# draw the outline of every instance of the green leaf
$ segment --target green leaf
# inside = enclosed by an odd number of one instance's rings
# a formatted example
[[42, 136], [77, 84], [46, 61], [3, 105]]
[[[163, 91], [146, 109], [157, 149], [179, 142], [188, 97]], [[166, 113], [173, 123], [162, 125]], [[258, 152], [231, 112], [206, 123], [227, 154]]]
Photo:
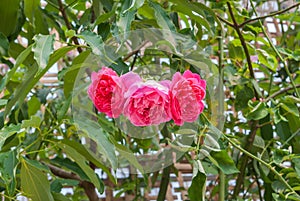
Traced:
[[235, 39], [231, 41], [230, 41], [228, 45], [229, 53], [229, 57], [233, 59], [234, 60], [240, 61], [240, 62], [244, 60], [245, 58], [245, 54], [243, 50], [243, 48], [240, 41], [241, 40]]
[[283, 121], [280, 121], [280, 122], [276, 124], [276, 132], [280, 138], [284, 141], [285, 141], [290, 137], [292, 133], [291, 134], [290, 128], [288, 123]]
[[9, 195], [12, 196], [14, 193], [16, 189], [16, 171], [15, 167], [17, 166], [18, 162], [16, 156], [16, 150], [12, 151], [11, 151], [3, 153], [0, 154], [0, 170], [1, 174], [0, 177], [4, 182], [6, 186], [6, 190], [7, 190]]
[[86, 163], [86, 160], [84, 156], [79, 153], [73, 148], [72, 147], [65, 144], [58, 143], [57, 146], [64, 150], [68, 157], [72, 158], [79, 166], [84, 172], [88, 177], [93, 184], [94, 184], [97, 189], [101, 189], [101, 187], [97, 176], [93, 169]]
[[65, 101], [64, 99], [63, 103], [62, 107], [58, 110], [57, 115], [57, 120], [60, 122], [65, 116], [65, 115], [69, 109], [71, 104], [72, 98], [72, 96], [69, 96]]
[[264, 65], [274, 72], [276, 72], [277, 66], [278, 68], [278, 63], [276, 58], [272, 55], [268, 54], [266, 51], [259, 49], [257, 50], [258, 56], [258, 60], [259, 58], [260, 63]]
[[62, 179], [58, 178], [60, 179], [56, 179], [51, 182], [50, 187], [52, 192], [56, 192], [57, 193], [61, 192], [61, 189], [65, 186], [77, 186], [79, 183], [79, 181], [70, 179]]
[[176, 130], [175, 134], [186, 135], [194, 135], [198, 133], [194, 130], [192, 129], [181, 129], [177, 131]]
[[140, 163], [138, 161], [136, 157], [131, 150], [129, 150], [126, 146], [122, 145], [117, 142], [113, 140], [115, 146], [117, 151], [119, 152], [120, 156], [125, 158], [130, 164], [131, 165], [136, 168], [136, 169], [140, 171], [141, 174], [144, 174], [144, 169]]
[[36, 65], [31, 66], [30, 70], [28, 70], [28, 74], [27, 75], [24, 79], [23, 83], [18, 86], [14, 93], [14, 97], [9, 101], [6, 107], [4, 115], [5, 117], [9, 114], [11, 109], [15, 104], [18, 100], [21, 105], [29, 92], [33, 87], [42, 77], [61, 57], [65, 56], [65, 54], [71, 50], [77, 48], [74, 46], [67, 46], [61, 48], [57, 50], [51, 55], [48, 63], [46, 67], [39, 72], [37, 73], [38, 70]]
[[115, 148], [113, 144], [108, 140], [108, 136], [102, 130], [97, 123], [86, 118], [82, 119], [81, 118], [79, 122], [78, 123], [80, 128], [88, 134], [89, 138], [93, 139], [97, 144], [100, 152], [107, 160], [109, 160], [111, 165], [113, 169], [116, 169], [118, 165], [117, 164], [117, 160], [115, 152]]
[[94, 23], [94, 24], [93, 28], [95, 28], [95, 26], [108, 21], [108, 19], [114, 16], [115, 15], [116, 7], [115, 5], [112, 10], [110, 12], [106, 13], [103, 14], [98, 16]]
[[39, 128], [42, 121], [40, 117], [36, 116], [31, 116], [30, 120], [23, 120], [22, 123], [22, 128], [28, 128], [30, 127], [35, 128]]
[[265, 147], [265, 143], [263, 138], [257, 135], [256, 135], [254, 139], [253, 145], [259, 148], [264, 149]]
[[211, 151], [210, 154], [211, 157], [208, 158], [212, 161], [213, 165], [214, 164], [219, 168], [221, 169], [224, 174], [232, 174], [239, 173], [239, 170], [237, 169], [233, 160], [228, 154], [227, 151], [223, 150], [216, 152], [215, 151]]
[[75, 141], [71, 140], [64, 139], [63, 141], [62, 139], [62, 143], [66, 144], [71, 147], [75, 149], [89, 161], [93, 163], [95, 165], [103, 170], [108, 176], [111, 180], [111, 181], [116, 182], [115, 178], [113, 176], [110, 171], [105, 165], [100, 162], [101, 159], [100, 158], [95, 155], [97, 154], [95, 154], [90, 151], [83, 145]]
[[0, 26], [0, 32], [1, 32], [6, 36], [8, 36], [12, 34], [15, 30], [17, 26], [18, 21], [18, 12], [20, 5], [20, 0], [1, 0], [0, 3], [0, 11], [1, 15]]
[[[124, 1], [123, 5], [122, 3], [121, 15], [119, 15], [119, 20], [117, 21], [117, 25], [118, 27], [121, 31], [121, 33], [125, 33], [130, 31], [131, 24], [135, 17], [135, 15], [137, 11], [137, 9], [133, 9], [134, 7], [134, 2], [135, 0], [131, 1]], [[129, 3], [131, 3], [132, 1], [133, 5]]]
[[41, 104], [39, 100], [36, 96], [32, 96], [28, 102], [27, 101], [28, 109], [28, 116], [31, 116], [36, 114], [36, 113], [40, 108]]
[[250, 111], [246, 116], [248, 119], [258, 120], [262, 119], [268, 115], [269, 113], [264, 102], [261, 102], [257, 101], [252, 104], [250, 103], [252, 102], [249, 102], [249, 106], [251, 110]]
[[212, 136], [210, 134], [206, 134], [204, 141], [204, 143], [205, 147], [209, 149], [214, 151], [218, 151], [220, 150], [220, 146], [217, 140], [218, 139], [216, 139]]
[[40, 68], [44, 68], [47, 66], [49, 59], [50, 55], [53, 53], [54, 49], [53, 45], [54, 43], [54, 35], [44, 35], [38, 34], [40, 35], [37, 35], [33, 38], [35, 42], [33, 46], [32, 50], [34, 53], [34, 58], [37, 62]]
[[50, 184], [47, 177], [47, 174], [42, 171], [29, 163], [28, 162], [27, 160], [23, 159], [21, 162], [21, 169], [20, 174], [21, 184], [21, 188], [24, 193], [25, 196], [30, 198], [34, 201], [42, 201], [40, 200], [47, 201], [54, 201], [53, 197], [50, 191]]
[[0, 86], [0, 90], [1, 92], [10, 80], [11, 78], [15, 73], [18, 68], [27, 58], [30, 54], [32, 49], [32, 45], [31, 45], [29, 46], [25, 49], [25, 50], [21, 52], [17, 58], [13, 68], [6, 74], [4, 78], [1, 79]]
[[243, 85], [242, 86], [238, 86], [237, 89], [235, 102], [235, 106], [237, 110], [243, 109], [247, 107], [247, 104], [244, 103], [246, 103], [251, 99], [254, 97], [254, 93], [253, 89], [247, 86]]
[[50, 160], [50, 162], [56, 165], [67, 169], [70, 170], [79, 176], [82, 180], [86, 180], [89, 181], [89, 179], [87, 175], [84, 172], [79, 166], [79, 165], [70, 159], [68, 158], [62, 158], [57, 156], [57, 157], [54, 158]]
[[1, 149], [4, 144], [6, 139], [16, 133], [20, 131], [21, 127], [21, 125], [20, 124], [16, 125], [11, 124], [7, 127], [5, 127], [0, 130], [0, 151]]
[[4, 34], [0, 32], [0, 58], [3, 56], [8, 56], [9, 42], [7, 38]]
[[40, 4], [40, 1], [38, 0], [24, 0], [24, 13], [25, 15], [33, 25], [34, 23], [34, 17], [35, 13], [38, 8]]
[[85, 60], [87, 59], [90, 54], [90, 50], [89, 52], [88, 50], [81, 53], [76, 57], [74, 59], [71, 66], [68, 68], [64, 76], [64, 93], [66, 98], [68, 98], [71, 94], [72, 93], [76, 78], [80, 68], [88, 67], [88, 63], [85, 64]]
[[151, 6], [153, 10], [154, 10], [156, 18], [156, 20], [159, 26], [163, 29], [169, 30], [173, 32], [176, 32], [176, 28], [172, 21], [166, 12], [158, 3], [151, 1], [149, 1], [150, 8]]
[[76, 35], [80, 38], [84, 39], [87, 44], [91, 47], [93, 53], [97, 55], [101, 56], [105, 53], [103, 40], [102, 39], [100, 36], [93, 32], [86, 30], [79, 35]]
[[191, 201], [205, 201], [206, 180], [206, 175], [202, 166], [201, 162], [198, 159], [197, 161], [193, 161], [193, 176], [191, 185], [188, 190], [188, 195]]
[[7, 104], [8, 100], [6, 99], [0, 99], [0, 106], [3, 106]]
[[296, 105], [296, 104], [290, 101], [282, 101], [280, 104], [281, 108], [288, 112], [297, 117], [299, 117], [299, 109]]
[[200, 10], [197, 6], [186, 1], [178, 0], [171, 0], [171, 2], [177, 2], [175, 3], [177, 4], [172, 6], [172, 10], [177, 11], [175, 12], [180, 12], [188, 16], [192, 19], [194, 20], [207, 29], [210, 34], [211, 32], [211, 26], [207, 20], [206, 21], [206, 16], [200, 15], [204, 12], [203, 11], [199, 12]]

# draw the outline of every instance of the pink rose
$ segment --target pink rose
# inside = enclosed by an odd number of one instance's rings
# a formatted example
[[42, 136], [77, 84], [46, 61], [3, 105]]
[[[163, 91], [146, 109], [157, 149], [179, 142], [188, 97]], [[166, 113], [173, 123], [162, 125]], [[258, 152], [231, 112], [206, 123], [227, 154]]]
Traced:
[[171, 118], [169, 114], [169, 89], [165, 85], [165, 83], [161, 84], [154, 81], [148, 81], [144, 83], [140, 81], [133, 84], [125, 94], [124, 96], [126, 99], [124, 106], [124, 115], [136, 126], [142, 126], [157, 125], [164, 122], [169, 121]]
[[105, 113], [107, 116], [112, 117], [116, 117], [120, 115], [121, 114], [113, 114], [112, 109], [112, 99], [117, 88], [120, 81], [118, 76], [116, 72], [111, 69], [107, 67], [103, 67], [102, 69], [98, 71], [98, 73], [94, 72], [92, 73], [91, 78], [92, 82], [88, 89], [88, 94], [90, 98], [93, 102], [98, 111], [101, 112]]
[[117, 83], [112, 99], [112, 110], [113, 114], [117, 114], [112, 116], [117, 117], [123, 112], [124, 104], [124, 103], [126, 99], [124, 96], [127, 91], [131, 86], [132, 85], [137, 82], [141, 82], [142, 80], [137, 73], [129, 72], [120, 77], [120, 79], [118, 79]]
[[182, 126], [185, 122], [194, 122], [198, 118], [199, 114], [203, 111], [204, 107], [203, 99], [205, 98], [206, 81], [201, 79], [199, 75], [192, 72], [188, 70], [182, 75], [178, 72], [174, 74], [171, 84], [170, 89], [170, 111], [175, 124]]
[[111, 69], [107, 67], [103, 67], [98, 73], [94, 72], [92, 73], [91, 78], [92, 82], [88, 89], [88, 94], [90, 98], [93, 102], [98, 111], [106, 114], [107, 116], [115, 118], [119, 117], [123, 110], [124, 100], [124, 94], [133, 83], [142, 80], [137, 74], [130, 72], [123, 75], [119, 77], [116, 72]]

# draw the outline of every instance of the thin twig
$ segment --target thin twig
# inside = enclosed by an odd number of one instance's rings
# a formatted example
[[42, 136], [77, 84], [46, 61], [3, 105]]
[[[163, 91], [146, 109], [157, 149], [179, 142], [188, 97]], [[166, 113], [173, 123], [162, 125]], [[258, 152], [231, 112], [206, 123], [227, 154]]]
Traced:
[[[266, 97], [265, 102], [267, 102], [279, 95], [280, 95], [294, 89], [294, 88], [295, 87], [292, 86], [288, 87], [274, 93], [267, 98]], [[300, 84], [298, 84], [297, 86], [296, 84], [296, 88], [300, 88]]]
[[134, 50], [128, 54], [124, 57], [123, 61], [127, 61], [130, 57], [136, 54], [145, 46], [146, 46], [146, 44], [150, 41], [147, 40], [145, 41], [139, 46]]
[[240, 24], [239, 23], [239, 28], [240, 28], [252, 22], [263, 19], [274, 16], [279, 15], [288, 11], [289, 10], [299, 6], [300, 4], [300, 3], [296, 3], [298, 4], [295, 4], [285, 9], [281, 10], [277, 12], [272, 13], [268, 15], [258, 17], [247, 20]]
[[234, 28], [234, 24], [233, 24], [227, 20], [218, 15], [217, 14], [217, 18], [226, 24]]
[[[242, 33], [241, 32], [238, 23], [237, 23], [230, 4], [228, 1], [227, 4], [229, 11], [231, 17], [233, 22], [234, 28], [236, 31], [238, 35], [241, 42], [241, 44], [244, 50], [247, 61], [248, 67], [250, 74], [251, 78], [255, 80], [255, 76], [251, 60], [250, 54], [248, 50], [247, 45], [244, 38]], [[256, 99], [259, 99], [258, 93], [254, 90]]]

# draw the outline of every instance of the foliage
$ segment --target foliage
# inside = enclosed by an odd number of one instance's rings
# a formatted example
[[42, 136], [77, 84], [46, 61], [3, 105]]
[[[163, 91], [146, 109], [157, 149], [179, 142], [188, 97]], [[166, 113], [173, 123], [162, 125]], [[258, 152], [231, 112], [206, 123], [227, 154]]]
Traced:
[[[97, 191], [102, 194], [105, 189], [114, 188], [135, 196], [136, 201], [142, 197], [141, 188], [148, 184], [148, 177], [154, 182], [161, 177], [159, 199], [164, 200], [170, 172], [176, 172], [174, 165], [164, 169], [163, 173], [145, 173], [142, 178], [132, 179], [131, 175], [123, 184], [117, 184], [114, 172], [119, 164], [118, 158], [129, 163], [138, 169], [142, 169], [133, 156], [136, 153], [146, 152], [156, 146], [151, 139], [140, 140], [133, 138], [129, 138], [101, 113], [96, 115], [97, 121], [84, 120], [80, 129], [75, 123], [71, 111], [74, 84], [79, 71], [87, 66], [86, 59], [94, 54], [109, 60], [107, 49], [104, 45], [111, 37], [126, 36], [127, 31], [145, 28], [159, 28], [187, 36], [195, 40], [202, 50], [199, 54], [204, 64], [210, 67], [213, 73], [208, 83], [218, 76], [217, 84], [211, 86], [211, 93], [207, 97], [206, 107], [197, 124], [198, 128], [181, 128], [171, 123], [160, 129], [163, 137], [160, 141], [185, 152], [182, 159], [186, 159], [193, 165], [194, 173], [188, 193], [189, 200], [232, 200], [250, 200], [254, 199], [267, 200], [300, 200], [300, 120], [299, 115], [300, 95], [300, 44], [298, 3], [293, 7], [294, 11], [289, 13], [289, 8], [270, 15], [278, 19], [282, 28], [287, 25], [287, 29], [283, 29], [281, 36], [276, 38], [276, 47], [272, 42], [262, 23], [267, 16], [256, 17], [256, 7], [265, 1], [250, 1], [249, 8], [241, 7], [239, 1], [208, 1], [204, 4], [196, 1], [176, 0], [163, 1], [145, 0], [117, 1], [109, 0], [1, 0], [0, 5], [1, 20], [0, 25], [0, 64], [4, 72], [0, 77], [1, 98], [0, 103], [0, 189], [6, 200], [15, 200], [20, 194], [34, 200], [98, 200]], [[163, 55], [170, 60], [163, 65], [173, 70], [182, 72], [187, 69], [198, 73], [196, 59], [190, 58], [189, 62], [183, 61], [175, 54], [166, 54], [162, 51], [149, 50], [142, 54], [136, 52], [128, 57], [124, 56], [110, 65], [119, 74], [128, 72], [134, 66], [156, 64], [155, 56]], [[59, 70], [57, 84], [52, 86], [39, 82], [52, 66], [58, 64], [63, 67]], [[193, 143], [188, 147], [170, 142], [170, 134], [185, 136], [193, 135]], [[66, 186], [71, 187], [74, 193], [63, 197], [60, 190]], [[109, 178], [107, 183], [95, 172], [95, 168], [100, 168]], [[217, 176], [215, 181], [209, 181], [213, 188], [206, 189], [207, 174]], [[224, 112], [224, 116], [216, 119], [211, 118], [212, 111]], [[234, 190], [227, 187], [231, 181], [235, 181]], [[170, 44], [167, 39], [160, 44]], [[92, 141], [87, 146], [86, 141]]]

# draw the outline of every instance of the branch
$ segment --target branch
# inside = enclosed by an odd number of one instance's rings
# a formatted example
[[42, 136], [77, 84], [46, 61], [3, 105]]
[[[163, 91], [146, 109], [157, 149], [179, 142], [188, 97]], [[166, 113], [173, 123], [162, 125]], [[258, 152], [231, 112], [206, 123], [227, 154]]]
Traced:
[[[238, 23], [237, 23], [230, 4], [231, 3], [227, 2], [228, 9], [234, 25], [234, 28], [238, 34], [240, 40], [244, 50], [246, 57], [251, 78], [255, 80], [255, 77], [249, 52], [244, 38], [240, 30]], [[244, 154], [241, 158], [241, 161], [240, 172], [237, 179], [235, 188], [234, 189], [233, 198], [235, 199], [239, 193], [242, 184], [244, 180], [245, 171], [247, 166], [248, 159], [249, 159], [248, 155]], [[247, 138], [247, 143], [245, 147], [245, 151], [250, 151], [252, 148], [254, 141], [257, 129], [258, 121], [250, 121], [251, 125], [251, 132]], [[259, 99], [258, 93], [254, 89], [256, 99]]]
[[226, 24], [234, 28], [234, 25], [230, 22], [218, 15], [216, 15], [218, 19], [225, 23]]
[[268, 15], [258, 17], [247, 20], [240, 24], [239, 23], [239, 28], [241, 28], [247, 24], [251, 22], [257, 21], [258, 20], [265, 19], [265, 18], [274, 16], [279, 15], [288, 11], [289, 10], [294, 8], [300, 6], [300, 3], [296, 3], [298, 4], [295, 4], [285, 9], [275, 12], [272, 13]]
[[149, 41], [147, 40], [145, 41], [139, 46], [134, 50], [128, 54], [124, 57], [123, 61], [127, 61], [130, 57], [136, 54], [145, 46], [146, 46]]
[[43, 164], [47, 165], [53, 174], [59, 177], [67, 179], [71, 179], [79, 181], [79, 186], [81, 186], [84, 190], [89, 199], [89, 201], [100, 201], [100, 200], [95, 190], [95, 187], [91, 182], [83, 180], [77, 175], [73, 173], [68, 172], [56, 166], [49, 164]]
[[[251, 78], [255, 80], [255, 77], [253, 68], [250, 56], [250, 54], [247, 47], [245, 40], [240, 30], [238, 23], [237, 23], [232, 10], [231, 6], [229, 2], [227, 2], [227, 4], [229, 11], [231, 17], [233, 22], [234, 28], [238, 34], [240, 40], [246, 56], [248, 66]], [[256, 99], [259, 99], [259, 97], [256, 91], [257, 90], [254, 90]]]
[[[59, 11], [60, 11], [62, 15], [66, 25], [68, 29], [68, 30], [72, 30], [73, 28], [71, 24], [68, 19], [68, 17], [65, 11], [66, 9], [63, 4], [62, 1], [63, 0], [57, 0], [58, 2], [59, 7]], [[77, 38], [75, 37], [73, 37], [71, 38], [74, 43], [74, 44], [79, 46], [80, 45]], [[78, 52], [80, 53], [82, 52], [82, 48], [81, 47], [77, 47]]]
[[[295, 87], [291, 86], [289, 87], [288, 87], [279, 91], [276, 92], [271, 95], [267, 98], [266, 97], [265, 102], [267, 102], [272, 99], [279, 95], [287, 92], [294, 89], [294, 88]], [[295, 88], [300, 88], [300, 84], [299, 84], [295, 86], [297, 87]]]

